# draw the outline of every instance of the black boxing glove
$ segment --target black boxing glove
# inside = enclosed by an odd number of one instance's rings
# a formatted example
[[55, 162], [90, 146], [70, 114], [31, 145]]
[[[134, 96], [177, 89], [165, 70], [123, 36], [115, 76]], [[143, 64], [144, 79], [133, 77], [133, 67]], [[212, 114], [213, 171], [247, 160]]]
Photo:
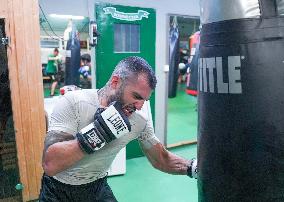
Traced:
[[96, 112], [94, 120], [92, 123], [80, 130], [80, 132], [76, 134], [79, 144], [82, 150], [89, 154], [90, 154], [100, 149], [108, 143], [130, 132], [131, 128], [130, 123], [127, 117], [122, 110], [122, 105], [118, 102], [113, 102], [104, 110], [100, 109]]
[[187, 169], [187, 175], [191, 178], [195, 178], [196, 180], [198, 175], [197, 164], [197, 159], [193, 158], [194, 159], [191, 159]]

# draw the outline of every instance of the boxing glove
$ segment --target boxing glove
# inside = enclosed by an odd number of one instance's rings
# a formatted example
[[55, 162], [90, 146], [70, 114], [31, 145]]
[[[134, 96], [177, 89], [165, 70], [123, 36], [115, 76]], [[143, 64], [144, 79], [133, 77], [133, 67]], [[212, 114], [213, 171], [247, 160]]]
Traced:
[[112, 102], [107, 108], [103, 110], [99, 108], [94, 117], [94, 122], [93, 122], [79, 131], [76, 135], [79, 144], [82, 150], [89, 154], [93, 153], [103, 147], [108, 143], [130, 132], [131, 128], [130, 123], [127, 117], [122, 110], [122, 105], [118, 102]]
[[195, 178], [196, 180], [198, 175], [197, 164], [197, 159], [193, 158], [194, 159], [191, 159], [187, 169], [187, 175], [191, 178]]
[[90, 75], [89, 72], [89, 66], [83, 66], [78, 69], [80, 70], [78, 70], [81, 75], [85, 78], [86, 78]]

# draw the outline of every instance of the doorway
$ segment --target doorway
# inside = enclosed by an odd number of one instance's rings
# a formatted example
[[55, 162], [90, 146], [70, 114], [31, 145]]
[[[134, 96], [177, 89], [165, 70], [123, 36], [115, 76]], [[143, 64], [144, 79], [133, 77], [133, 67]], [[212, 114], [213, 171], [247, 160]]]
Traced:
[[21, 193], [22, 187], [19, 178], [19, 172], [17, 155], [15, 135], [13, 116], [12, 109], [9, 74], [8, 68], [7, 47], [7, 41], [5, 33], [5, 20], [0, 18], [0, 59], [1, 57], [0, 64], [0, 201], [22, 201], [22, 191]]
[[192, 144], [196, 143], [197, 139], [197, 96], [191, 95], [186, 93], [187, 85], [187, 80], [189, 76], [188, 66], [185, 65], [190, 62], [190, 57], [191, 53], [190, 46], [190, 38], [193, 34], [199, 30], [200, 21], [199, 17], [186, 16], [174, 15], [169, 15], [169, 27], [173, 26], [174, 22], [177, 28], [178, 36], [178, 60], [174, 68], [176, 69], [176, 75], [171, 75], [171, 70], [169, 73], [169, 77], [176, 77], [174, 79], [175, 95], [168, 98], [167, 119], [167, 136], [166, 141], [168, 149], [169, 148], [187, 144]]

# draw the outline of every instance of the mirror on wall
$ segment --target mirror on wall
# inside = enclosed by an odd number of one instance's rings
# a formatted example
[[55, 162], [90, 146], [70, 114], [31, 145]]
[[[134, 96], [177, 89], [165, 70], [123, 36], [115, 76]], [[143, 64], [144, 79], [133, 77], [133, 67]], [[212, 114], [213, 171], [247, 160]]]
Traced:
[[168, 89], [167, 127], [167, 135], [166, 139], [167, 147], [169, 148], [186, 144], [196, 143], [197, 139], [197, 90], [192, 89], [192, 84], [190, 80], [197, 82], [197, 77], [194, 79], [193, 69], [191, 63], [194, 53], [195, 55], [194, 34], [199, 31], [200, 22], [199, 17], [182, 16], [174, 15], [169, 15], [169, 63], [170, 69], [168, 77], [169, 82]]
[[44, 97], [47, 98], [53, 98], [60, 95], [64, 91], [66, 86], [73, 88], [74, 85], [80, 88], [92, 88], [91, 53], [91, 48], [89, 42], [89, 28], [90, 22], [89, 17], [72, 15], [67, 15], [54, 12], [54, 13], [49, 9], [47, 14], [44, 7], [39, 4], [40, 10], [39, 20], [40, 26], [40, 41], [42, 74]]

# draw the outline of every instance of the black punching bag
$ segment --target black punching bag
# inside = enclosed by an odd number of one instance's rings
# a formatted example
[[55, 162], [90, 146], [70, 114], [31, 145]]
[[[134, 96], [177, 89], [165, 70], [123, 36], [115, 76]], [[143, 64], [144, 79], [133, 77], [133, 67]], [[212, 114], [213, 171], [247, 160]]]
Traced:
[[265, 0], [236, 0], [232, 1], [224, 0], [201, 0], [201, 21], [203, 25], [201, 31], [199, 70], [199, 85], [198, 108], [199, 117], [198, 136], [198, 168], [199, 172], [198, 183], [199, 201], [204, 202], [284, 202], [284, 38], [284, 18], [278, 14], [284, 14], [283, 1]]
[[77, 36], [77, 31], [74, 25], [73, 24], [72, 29], [71, 36], [67, 42], [66, 53], [65, 81], [65, 85], [74, 85], [78, 86], [79, 84], [79, 73], [78, 71], [80, 67], [80, 44], [79, 40]]
[[179, 51], [179, 33], [177, 23], [177, 19], [175, 16], [173, 19], [173, 22], [170, 29], [169, 48], [169, 69], [168, 96], [170, 98], [176, 97], [177, 84], [178, 76], [178, 72], [179, 56], [180, 58]]

